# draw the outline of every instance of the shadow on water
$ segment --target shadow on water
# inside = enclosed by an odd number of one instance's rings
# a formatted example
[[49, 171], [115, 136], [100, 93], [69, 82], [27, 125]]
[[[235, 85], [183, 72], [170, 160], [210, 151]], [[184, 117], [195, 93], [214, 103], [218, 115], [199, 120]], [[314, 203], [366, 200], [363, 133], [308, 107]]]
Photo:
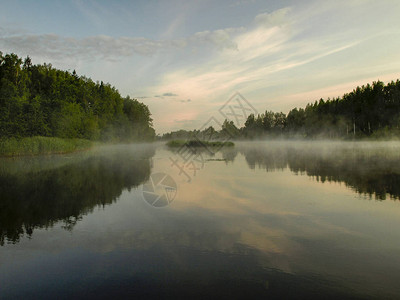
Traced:
[[324, 143], [288, 142], [271, 142], [269, 143], [240, 143], [237, 148], [245, 157], [249, 168], [253, 169], [257, 167], [269, 171], [278, 171], [288, 168], [297, 175], [305, 174], [312, 177], [321, 182], [341, 182], [358, 193], [374, 197], [378, 200], [384, 200], [388, 197], [395, 200], [400, 198], [400, 143], [342, 143], [328, 142]]
[[56, 222], [63, 221], [65, 230], [71, 230], [83, 215], [90, 213], [97, 206], [104, 206], [112, 203], [117, 200], [123, 190], [136, 187], [148, 180], [151, 170], [151, 158], [155, 153], [154, 147], [147, 145], [136, 147], [110, 147], [92, 152], [73, 156], [40, 157], [25, 159], [4, 159], [1, 164], [0, 177], [0, 245], [3, 245], [5, 241], [16, 243], [25, 233], [29, 238], [35, 229], [52, 227]]

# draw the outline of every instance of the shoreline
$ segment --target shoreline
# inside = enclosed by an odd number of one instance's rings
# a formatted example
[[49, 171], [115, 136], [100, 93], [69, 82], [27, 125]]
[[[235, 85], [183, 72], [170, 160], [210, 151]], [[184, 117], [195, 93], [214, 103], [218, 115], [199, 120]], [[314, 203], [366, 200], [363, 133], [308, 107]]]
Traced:
[[52, 137], [35, 136], [37, 137], [27, 137], [19, 139], [15, 138], [9, 138], [0, 140], [0, 157], [24, 157], [43, 155], [51, 155], [64, 154], [90, 150], [94, 145], [93, 141], [82, 139], [68, 139]]

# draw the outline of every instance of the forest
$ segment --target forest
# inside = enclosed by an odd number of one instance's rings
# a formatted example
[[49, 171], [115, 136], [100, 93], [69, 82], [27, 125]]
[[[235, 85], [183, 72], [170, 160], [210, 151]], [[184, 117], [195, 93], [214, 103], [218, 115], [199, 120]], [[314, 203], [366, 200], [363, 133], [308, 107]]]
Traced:
[[243, 127], [237, 128], [233, 121], [225, 120], [220, 130], [210, 127], [200, 131], [189, 131], [181, 130], [168, 133], [163, 135], [162, 139], [178, 139], [198, 137], [210, 139], [224, 139], [228, 137], [234, 139], [252, 139], [269, 137], [274, 138], [301, 138], [316, 139], [320, 138], [337, 139], [360, 139], [367, 138], [376, 139], [383, 138], [387, 139], [400, 137], [400, 80], [386, 84], [380, 81], [358, 87], [351, 92], [337, 98], [316, 101], [308, 104], [305, 108], [294, 108], [287, 113], [267, 111], [259, 115], [250, 114]]
[[96, 82], [84, 76], [78, 76], [75, 71], [71, 72], [56, 69], [50, 64], [33, 64], [29, 56], [23, 59], [14, 54], [4, 54], [0, 51], [0, 139], [34, 137], [38, 136], [64, 138], [64, 139], [75, 138], [106, 142], [117, 142], [146, 141], [153, 140], [155, 136], [150, 112], [147, 106], [136, 100], [129, 97], [122, 97], [116, 88], [103, 82]]
[[[97, 82], [84, 76], [79, 76], [74, 72], [64, 71], [53, 68], [51, 64], [33, 64], [29, 56], [23, 59], [14, 54], [4, 54], [0, 51], [0, 139], [34, 137], [74, 138], [106, 142], [152, 141], [155, 137], [150, 110], [146, 105], [129, 97], [122, 97], [116, 88], [107, 83]], [[400, 80], [386, 84], [378, 81], [356, 88], [351, 92], [333, 99], [322, 99], [309, 104], [304, 108], [295, 108], [286, 113], [269, 111], [256, 115], [249, 115], [243, 127], [238, 128], [232, 120], [225, 120], [221, 128], [208, 127], [201, 131], [197, 130], [190, 131], [182, 130], [164, 134], [161, 139], [182, 139], [195, 138], [205, 140], [276, 138], [319, 138], [342, 139], [377, 138], [391, 138], [400, 136]]]

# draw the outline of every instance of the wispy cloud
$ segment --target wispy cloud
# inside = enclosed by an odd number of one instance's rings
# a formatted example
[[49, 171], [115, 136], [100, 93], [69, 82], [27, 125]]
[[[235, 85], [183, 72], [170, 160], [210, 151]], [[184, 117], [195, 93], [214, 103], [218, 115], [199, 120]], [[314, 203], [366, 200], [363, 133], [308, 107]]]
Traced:
[[[256, 26], [236, 36], [233, 41], [237, 46], [238, 51], [223, 51], [203, 65], [195, 68], [186, 68], [165, 74], [163, 83], [159, 88], [175, 91], [180, 91], [180, 94], [189, 96], [193, 95], [205, 99], [216, 98], [222, 94], [228, 93], [246, 83], [246, 89], [257, 88], [260, 84], [265, 87], [272, 83], [274, 74], [304, 65], [333, 54], [347, 49], [356, 45], [361, 41], [354, 41], [350, 43], [344, 41], [332, 40], [309, 39], [305, 41], [296, 41], [296, 35], [300, 32], [288, 24], [293, 22], [294, 16], [289, 17], [290, 7], [268, 14], [257, 15], [255, 19]], [[262, 22], [259, 20], [262, 15]]]
[[237, 50], [237, 45], [232, 39], [232, 34], [240, 32], [244, 30], [244, 28], [228, 28], [212, 31], [203, 31], [197, 33], [188, 40], [194, 44], [203, 43], [208, 43], [215, 46], [220, 49], [228, 48], [229, 49], [233, 49]]
[[[234, 91], [239, 90], [246, 94], [256, 95], [252, 102], [261, 111], [271, 107], [276, 110], [285, 110], [302, 103], [315, 100], [306, 96], [317, 95], [312, 91], [316, 90], [323, 95], [340, 96], [344, 91], [343, 79], [354, 83], [356, 77], [368, 80], [373, 69], [380, 73], [376, 60], [363, 61], [368, 64], [369, 71], [368, 75], [363, 69], [365, 65], [354, 67], [352, 62], [354, 53], [366, 47], [375, 45], [373, 39], [379, 35], [359, 29], [357, 36], [354, 32], [333, 31], [328, 35], [317, 34], [306, 31], [310, 29], [306, 10], [300, 12], [295, 10], [291, 6], [271, 12], [259, 14], [254, 18], [254, 22], [244, 29], [232, 39], [233, 48], [228, 47], [212, 56], [203, 64], [190, 64], [183, 67], [163, 74], [161, 82], [156, 88], [175, 92], [182, 96], [195, 100], [195, 105], [178, 108], [181, 112], [192, 113], [203, 111], [203, 121], [210, 116], [206, 113], [216, 112], [219, 106], [230, 97]], [[313, 12], [316, 20], [320, 20], [319, 14], [323, 15], [328, 11], [322, 7]], [[322, 76], [330, 79], [329, 85], [322, 81], [318, 86], [319, 79]], [[354, 9], [355, 4], [351, 1], [348, 5]], [[391, 73], [396, 66], [392, 66]], [[290, 94], [297, 95], [290, 98]], [[168, 111], [163, 114], [168, 115]]]
[[32, 55], [37, 55], [51, 59], [62, 59], [70, 57], [77, 57], [85, 59], [96, 58], [100, 58], [114, 60], [135, 55], [146, 56], [151, 56], [157, 53], [175, 51], [179, 49], [189, 48], [204, 47], [204, 46], [222, 50], [226, 48], [232, 49], [236, 48], [232, 35], [243, 30], [241, 29], [229, 28], [220, 30], [199, 32], [186, 38], [178, 39], [155, 40], [141, 37], [113, 37], [105, 35], [100, 35], [83, 38], [66, 37], [55, 34], [31, 34], [27, 33], [0, 27], [0, 47], [8, 51], [18, 52], [19, 51], [28, 52]]
[[64, 37], [54, 34], [45, 34], [41, 35], [27, 34], [22, 34], [4, 35], [0, 36], [0, 46], [4, 49], [9, 49], [15, 51], [27, 51], [32, 55], [38, 55], [50, 58], [60, 59], [67, 57], [92, 58], [98, 57], [114, 60], [123, 57], [135, 55], [150, 56], [160, 51], [165, 51], [178, 49], [186, 46], [185, 41], [171, 40], [159, 41], [137, 37], [124, 37], [116, 38], [104, 35], [94, 36], [80, 39], [69, 37]]
[[[0, 22], [0, 51], [32, 56], [34, 62], [43, 61], [50, 62], [61, 68], [72, 68], [92, 78], [111, 82], [124, 94], [139, 95], [149, 106], [154, 116], [156, 129], [162, 131], [183, 126], [193, 129], [200, 125], [224, 103], [236, 91], [240, 91], [260, 111], [267, 109], [288, 111], [291, 107], [305, 105], [313, 95], [324, 97], [341, 95], [348, 86], [346, 82], [367, 82], [371, 79], [396, 78], [400, 65], [400, 22], [398, 17], [400, 10], [400, 1], [338, 0], [331, 2], [313, 0], [305, 1], [290, 1], [290, 7], [279, 7], [282, 3], [254, 0], [238, 0], [231, 5], [215, 4], [211, 2], [183, 2], [175, 9], [169, 10], [169, 5], [117, 3], [110, 7], [106, 2], [74, 0], [74, 10], [90, 28], [89, 35], [41, 34], [12, 27], [10, 23]], [[214, 9], [226, 9], [226, 14], [216, 14]], [[123, 29], [114, 23], [131, 25]], [[145, 14], [143, 19], [138, 14], [139, 10]], [[118, 36], [123, 31], [125, 36]]]
[[179, 95], [169, 92], [167, 93], [162, 94], [162, 96], [167, 97], [174, 97]]
[[289, 7], [284, 7], [286, 8], [279, 9], [275, 11], [268, 13], [269, 12], [260, 14], [255, 17], [255, 22], [260, 25], [267, 26], [265, 27], [278, 26], [283, 25], [287, 23], [287, 15], [290, 11], [293, 8]]

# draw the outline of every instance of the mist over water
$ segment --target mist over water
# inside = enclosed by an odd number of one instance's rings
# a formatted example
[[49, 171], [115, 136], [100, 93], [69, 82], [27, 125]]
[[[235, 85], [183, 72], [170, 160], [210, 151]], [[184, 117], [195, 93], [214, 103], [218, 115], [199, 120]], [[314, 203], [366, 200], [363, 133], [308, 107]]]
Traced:
[[48, 156], [2, 159], [0, 175], [1, 202], [0, 217], [0, 245], [4, 244], [5, 240], [12, 243], [18, 242], [21, 236], [31, 237], [35, 229], [52, 227], [56, 223], [61, 221], [63, 227], [70, 231], [83, 216], [92, 212], [95, 207], [99, 206], [103, 207], [116, 202], [124, 189], [130, 189], [138, 186], [149, 179], [151, 165], [149, 159], [154, 153], [154, 147], [149, 145], [143, 145], [134, 147], [120, 146], [104, 147], [88, 152], [59, 156]]
[[[236, 142], [234, 147], [225, 147], [213, 155], [200, 151], [204, 164], [189, 181], [170, 160], [181, 158], [176, 150], [172, 151], [162, 144], [126, 145], [109, 146], [77, 154], [29, 158], [2, 159], [0, 166], [0, 278], [3, 298], [30, 297], [51, 298], [58, 294], [73, 298], [118, 296], [157, 297], [171, 297], [181, 295], [198, 299], [210, 294], [216, 297], [285, 298], [397, 298], [400, 294], [398, 283], [400, 276], [400, 233], [397, 229], [400, 225], [400, 142], [256, 141], [252, 142]], [[176, 198], [167, 206], [155, 208], [145, 201], [142, 194], [142, 187], [152, 181], [152, 173], [167, 173], [177, 184]]]
[[400, 194], [400, 142], [396, 141], [390, 142], [358, 142], [322, 141], [311, 142], [303, 141], [271, 141], [267, 142], [239, 143], [237, 148], [245, 157], [250, 168], [261, 168], [267, 171], [279, 171], [287, 168], [297, 175], [307, 175], [323, 183], [327, 181], [342, 183], [361, 194], [372, 196], [376, 199], [383, 200], [387, 198], [398, 199]]

